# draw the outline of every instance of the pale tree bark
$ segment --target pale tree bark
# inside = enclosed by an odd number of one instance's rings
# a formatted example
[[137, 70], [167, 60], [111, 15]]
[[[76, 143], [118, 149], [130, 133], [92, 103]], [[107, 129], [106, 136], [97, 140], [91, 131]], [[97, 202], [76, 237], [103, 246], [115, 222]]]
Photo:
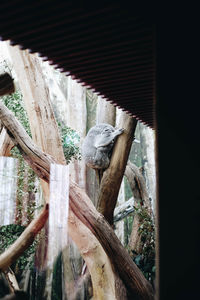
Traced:
[[[123, 219], [115, 223], [115, 231], [117, 235], [124, 246], [125, 239], [124, 222], [124, 220]], [[120, 206], [124, 204], [122, 203], [125, 203], [125, 191], [124, 180], [124, 176], [121, 183], [121, 184], [117, 201], [116, 205], [116, 209], [120, 204]], [[119, 123], [122, 116], [124, 114], [122, 110], [117, 108], [116, 109], [116, 118], [115, 127], [118, 128], [119, 128]]]
[[3, 271], [5, 277], [7, 281], [10, 293], [14, 293], [17, 290], [19, 290], [19, 286], [16, 278], [14, 273], [11, 269], [10, 267], [5, 271]]
[[[111, 104], [104, 99], [100, 97], [98, 97], [97, 101], [96, 120], [96, 124], [104, 123], [112, 125], [114, 127], [115, 127], [116, 115], [116, 108]], [[98, 192], [101, 180], [103, 175], [103, 171], [101, 170], [95, 170], [96, 176], [96, 177], [98, 184], [97, 192]]]
[[[71, 182], [70, 185], [70, 209], [83, 224], [89, 228], [101, 244], [110, 259], [112, 264], [117, 270], [127, 289], [131, 295], [129, 298], [141, 299], [145, 300], [149, 299], [153, 299], [153, 294], [151, 286], [133, 262], [127, 252], [123, 247], [108, 224], [104, 219], [101, 214], [98, 213], [85, 193], [78, 186]], [[50, 163], [54, 162], [53, 158], [41, 151], [32, 141], [20, 124], [4, 105], [0, 102], [0, 118], [7, 129], [13, 141], [20, 149], [24, 157], [30, 165], [36, 172], [40, 176], [48, 182], [49, 180]], [[34, 220], [27, 228], [23, 234], [27, 234], [27, 239], [23, 239], [20, 244], [18, 239], [7, 251], [0, 256], [0, 269], [7, 268], [12, 261], [11, 256], [16, 259], [21, 252], [33, 241], [34, 235], [37, 230], [29, 230], [30, 227], [42, 226], [41, 220], [45, 220], [42, 217], [39, 223]], [[81, 249], [81, 243], [83, 240], [80, 233], [77, 241], [79, 249]], [[101, 299], [106, 299], [103, 288], [101, 291], [103, 295]], [[74, 230], [70, 230], [70, 234], [73, 239]], [[19, 250], [15, 251], [17, 243], [18, 244]], [[76, 226], [76, 231], [80, 230], [79, 226]], [[46, 214], [47, 209], [45, 209], [44, 214]], [[37, 223], [33, 226], [33, 222]]]
[[[92, 92], [91, 90], [87, 89], [86, 92], [86, 97], [87, 117], [87, 123], [86, 121], [87, 127], [87, 131], [92, 127], [96, 125], [96, 116], [97, 108], [98, 96], [93, 93]], [[99, 185], [94, 170], [86, 166], [86, 191], [89, 197], [93, 202], [96, 208], [97, 205], [98, 199], [98, 193]]]
[[[10, 152], [14, 145], [13, 144], [11, 140], [7, 134], [6, 129], [1, 126], [0, 141], [0, 156], [10, 156]], [[13, 93], [15, 89], [13, 80], [9, 74], [7, 73], [0, 75], [0, 96], [4, 96], [4, 95]]]
[[10, 156], [10, 152], [14, 146], [14, 145], [12, 141], [7, 133], [6, 129], [4, 128], [2, 128], [2, 130], [0, 134], [0, 156], [4, 156], [8, 157]]
[[[18, 79], [19, 84], [29, 121], [33, 141], [46, 153], [51, 155], [61, 164], [65, 164], [65, 160], [62, 147], [61, 140], [59, 135], [58, 128], [50, 102], [49, 93], [49, 89], [46, 83], [39, 60], [37, 55], [30, 55], [28, 51], [20, 51], [19, 46], [13, 47], [8, 45], [8, 49], [10, 53], [14, 69]], [[46, 239], [41, 239], [38, 248], [37, 253], [40, 269], [46, 268], [47, 264], [47, 255]], [[47, 204], [49, 200], [49, 185], [46, 181], [41, 181], [41, 182], [44, 197]], [[43, 231], [44, 236], [48, 235], [48, 224], [45, 224]], [[51, 287], [46, 287], [46, 292], [50, 295], [51, 291]], [[51, 270], [47, 270], [47, 277], [51, 278]], [[27, 199], [23, 199], [24, 209], [27, 205]], [[71, 274], [70, 269], [68, 266], [68, 274]], [[69, 263], [69, 256], [68, 261]]]
[[141, 146], [141, 152], [143, 159], [142, 166], [143, 164], [144, 171], [143, 173], [146, 180], [146, 185], [149, 197], [151, 198], [152, 202], [152, 207], [154, 212], [156, 211], [155, 207], [156, 199], [156, 177], [155, 156], [155, 131], [141, 123], [139, 123], [140, 140]]
[[[40, 60], [41, 65], [45, 78], [46, 83], [49, 88], [51, 102], [53, 109], [55, 115], [58, 121], [64, 125], [68, 126], [76, 131], [80, 137], [81, 141], [85, 137], [86, 133], [86, 121], [87, 117], [86, 112], [86, 92], [85, 88], [75, 82], [71, 77], [67, 77], [63, 74], [59, 73], [51, 66], [46, 61], [45, 63]], [[73, 160], [69, 165], [71, 179], [78, 183], [82, 188], [86, 188], [86, 168], [85, 164], [83, 160]], [[70, 261], [74, 275], [74, 278], [77, 278], [82, 272], [82, 268], [83, 262], [75, 243], [70, 239], [69, 243], [70, 245]], [[67, 260], [68, 253], [67, 253], [66, 248], [62, 253], [63, 264], [64, 269], [64, 273], [69, 273], [65, 266], [68, 265], [64, 262]], [[86, 283], [81, 278], [79, 281], [82, 286], [80, 286], [81, 292], [84, 297]], [[73, 284], [77, 285], [72, 278], [69, 285], [69, 279], [68, 281], [68, 289], [70, 290]], [[89, 276], [85, 276], [83, 277], [89, 278]]]
[[104, 99], [100, 97], [98, 97], [97, 108], [97, 113], [96, 122], [97, 124], [102, 123], [106, 123], [111, 125], [114, 127], [115, 127], [116, 119], [116, 110], [115, 106], [114, 106], [110, 103]]
[[[124, 245], [124, 220], [121, 220], [114, 224], [115, 226], [115, 232], [122, 244]], [[125, 202], [125, 194], [124, 185], [124, 181], [122, 180], [118, 196], [116, 208], [119, 206], [123, 205]]]
[[[68, 80], [67, 103], [67, 125], [73, 129], [77, 131], [80, 136], [80, 143], [82, 143], [84, 136], [85, 138], [86, 132], [86, 124], [87, 124], [86, 120], [87, 116], [86, 107], [86, 88], [77, 83], [76, 81], [69, 78]], [[81, 187], [85, 189], [86, 189], [86, 166], [83, 160], [79, 161], [77, 160], [70, 164], [70, 172], [72, 180], [73, 180]]]
[[[14, 47], [7, 45], [12, 59], [14, 69], [17, 75], [20, 87], [28, 116], [33, 140], [36, 144], [40, 146], [42, 150], [51, 155], [55, 157], [60, 164], [64, 164], [65, 161], [60, 138], [59, 137], [57, 124], [50, 104], [49, 97], [49, 91], [46, 85], [39, 61], [36, 55], [30, 55], [27, 50], [21, 52], [18, 46]], [[49, 201], [49, 188], [46, 182], [42, 182], [43, 191], [46, 203]]]

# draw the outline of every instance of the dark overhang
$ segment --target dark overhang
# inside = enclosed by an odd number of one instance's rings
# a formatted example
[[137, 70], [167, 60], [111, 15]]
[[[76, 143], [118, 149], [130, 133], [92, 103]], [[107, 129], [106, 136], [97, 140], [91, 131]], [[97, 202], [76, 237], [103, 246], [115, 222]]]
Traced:
[[20, 45], [20, 49], [29, 49], [31, 53], [38, 52], [41, 57], [49, 62], [84, 85], [88, 86], [108, 100], [127, 111], [149, 126], [154, 128], [155, 70], [154, 37], [154, 23], [148, 14], [135, 14], [131, 6], [123, 5], [123, 1], [104, 1], [103, 5], [94, 5], [92, 1], [79, 2], [73, 1], [62, 1], [48, 0], [38, 1], [10, 0], [1, 2], [0, 35], [3, 40], [10, 40], [12, 45]]

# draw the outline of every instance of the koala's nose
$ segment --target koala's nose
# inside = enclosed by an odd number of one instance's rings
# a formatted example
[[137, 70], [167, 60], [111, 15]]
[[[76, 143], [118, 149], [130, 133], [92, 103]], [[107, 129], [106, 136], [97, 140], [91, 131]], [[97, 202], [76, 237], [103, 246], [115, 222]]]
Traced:
[[98, 164], [99, 161], [96, 159], [94, 161], [95, 164]]

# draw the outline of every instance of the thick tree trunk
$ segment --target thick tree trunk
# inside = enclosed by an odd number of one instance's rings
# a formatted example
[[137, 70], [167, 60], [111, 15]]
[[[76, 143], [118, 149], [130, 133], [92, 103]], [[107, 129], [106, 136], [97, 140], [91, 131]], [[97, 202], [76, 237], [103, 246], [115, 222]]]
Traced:
[[[49, 90], [46, 85], [45, 81], [39, 61], [37, 55], [30, 55], [27, 50], [25, 51], [20, 51], [18, 46], [15, 47], [9, 46], [8, 47], [12, 60], [14, 69], [16, 73], [18, 78], [21, 91], [23, 95], [23, 99], [29, 119], [30, 126], [33, 140], [44, 152], [51, 155], [55, 157], [59, 164], [65, 164], [65, 160], [59, 135], [58, 128], [50, 103], [49, 98]], [[49, 201], [49, 189], [48, 185], [44, 182], [42, 182], [43, 191], [46, 202]]]
[[[127, 288], [130, 294], [132, 295], [130, 299], [138, 299], [142, 300], [153, 299], [153, 294], [151, 286], [133, 262], [127, 252], [120, 243], [113, 231], [105, 220], [102, 215], [97, 212], [92, 203], [85, 193], [78, 186], [71, 182], [70, 187], [70, 214], [73, 212], [78, 219], [89, 228], [99, 241], [110, 259], [113, 266], [117, 269], [120, 276]], [[0, 118], [7, 129], [14, 142], [22, 152], [24, 157], [35, 171], [40, 176], [48, 182], [49, 180], [50, 163], [55, 161], [40, 150], [32, 141], [20, 124], [2, 103], [0, 103]], [[0, 256], [0, 269], [7, 267], [12, 261], [10, 257], [12, 253], [9, 248], [5, 253]], [[76, 224], [76, 230], [70, 230], [70, 235], [79, 243], [79, 249], [81, 249], [81, 242], [84, 241], [88, 243], [88, 240], [82, 239], [80, 228]], [[15, 260], [18, 254], [24, 252], [24, 248], [32, 242], [34, 236], [32, 235], [26, 239], [22, 239], [17, 255], [15, 252]], [[26, 230], [30, 235], [29, 227], [33, 225], [32, 222]], [[15, 249], [14, 243], [11, 247]], [[70, 229], [70, 218], [69, 220], [69, 229]], [[83, 230], [87, 227], [82, 226]], [[71, 222], [73, 225], [75, 219]], [[73, 235], [77, 235], [77, 241], [75, 236]], [[105, 294], [103, 299], [106, 299]], [[40, 224], [40, 226], [45, 224]]]
[[119, 127], [124, 128], [124, 133], [118, 137], [114, 147], [110, 163], [109, 168], [105, 170], [101, 181], [99, 197], [98, 209], [105, 217], [107, 221], [111, 224], [113, 224], [113, 214], [117, 199], [121, 183], [123, 177], [127, 162], [132, 143], [134, 136], [134, 132], [136, 127], [137, 121], [133, 118], [129, 116], [125, 113], [123, 113], [120, 118]]

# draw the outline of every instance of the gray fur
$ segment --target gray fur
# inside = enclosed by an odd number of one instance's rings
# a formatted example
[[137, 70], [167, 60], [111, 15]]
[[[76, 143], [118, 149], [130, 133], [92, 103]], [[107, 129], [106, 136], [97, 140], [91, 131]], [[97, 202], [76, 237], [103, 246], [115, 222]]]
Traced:
[[85, 161], [88, 166], [94, 169], [104, 169], [108, 168], [110, 161], [111, 154], [114, 143], [115, 140], [118, 135], [122, 134], [124, 130], [122, 129], [116, 129], [112, 126], [108, 124], [105, 123], [101, 123], [91, 128], [88, 133], [83, 143], [82, 148], [82, 154]]

